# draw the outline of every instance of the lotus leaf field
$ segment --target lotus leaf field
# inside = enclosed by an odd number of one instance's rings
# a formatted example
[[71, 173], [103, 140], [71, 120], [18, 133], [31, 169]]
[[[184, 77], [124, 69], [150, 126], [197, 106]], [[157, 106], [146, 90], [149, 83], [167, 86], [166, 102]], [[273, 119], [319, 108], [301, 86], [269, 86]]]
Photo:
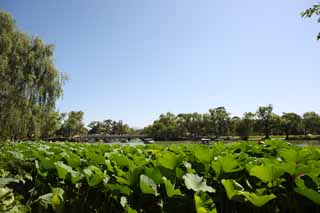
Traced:
[[258, 144], [250, 142], [238, 142], [226, 145], [220, 142], [210, 146], [197, 144], [164, 146], [156, 144], [143, 146], [128, 146], [97, 144], [29, 142], [13, 143], [0, 143], [0, 212], [111, 212], [311, 212], [320, 212], [320, 147], [303, 147], [293, 146], [283, 141], [270, 140], [262, 144]]

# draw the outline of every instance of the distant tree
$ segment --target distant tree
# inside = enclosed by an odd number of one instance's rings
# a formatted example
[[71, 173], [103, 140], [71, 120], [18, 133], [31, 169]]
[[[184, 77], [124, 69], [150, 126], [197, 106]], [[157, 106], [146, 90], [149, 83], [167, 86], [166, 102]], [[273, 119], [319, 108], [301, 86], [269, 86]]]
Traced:
[[234, 116], [230, 119], [229, 128], [230, 133], [232, 136], [236, 136], [238, 135], [237, 131], [237, 127], [239, 123], [241, 120], [242, 119], [238, 116]]
[[123, 123], [123, 121], [119, 120], [121, 121], [116, 122], [116, 121], [113, 122], [112, 129], [112, 134], [116, 134], [120, 135], [123, 134], [127, 134], [133, 131], [132, 130], [131, 127], [130, 129], [128, 125]]
[[177, 126], [177, 134], [182, 137], [186, 137], [190, 136], [191, 133], [190, 132], [192, 127], [191, 126], [192, 121], [192, 117], [191, 113], [181, 113], [177, 115], [177, 120], [176, 118]]
[[104, 128], [104, 124], [101, 122], [97, 121], [93, 121], [89, 123], [88, 126], [91, 129], [88, 132], [88, 134], [100, 134], [104, 133], [105, 129]]
[[61, 134], [66, 137], [72, 137], [76, 135], [83, 134], [85, 134], [87, 131], [84, 125], [83, 121], [83, 117], [84, 113], [81, 111], [72, 111], [69, 113], [67, 118], [62, 125], [61, 129], [60, 130]]
[[298, 134], [301, 127], [302, 121], [302, 119], [298, 114], [294, 113], [283, 113], [283, 115], [281, 117], [281, 125], [284, 132], [286, 136], [286, 140], [288, 140], [290, 134]]
[[270, 125], [270, 132], [274, 135], [279, 135], [283, 134], [282, 127], [282, 121], [281, 116], [278, 115], [274, 113], [272, 113]]
[[194, 139], [196, 139], [205, 134], [205, 132], [203, 124], [203, 115], [195, 112], [196, 113], [184, 113], [178, 114], [176, 119], [177, 123], [177, 135], [180, 137], [190, 137]]
[[[316, 4], [302, 12], [301, 15], [303, 17], [312, 18], [310, 17], [316, 16], [320, 16], [320, 3], [318, 3]], [[317, 40], [320, 40], [320, 33], [318, 33], [317, 38]], [[320, 22], [320, 17], [317, 17], [318, 21], [319, 24]]]
[[192, 135], [193, 139], [197, 139], [205, 135], [204, 129], [203, 126], [203, 115], [202, 115], [199, 113], [195, 112], [191, 114], [192, 119], [190, 131], [191, 135]]
[[235, 128], [237, 135], [238, 135], [244, 140], [248, 140], [250, 135], [250, 133], [251, 135], [253, 130], [254, 120], [255, 114], [250, 112], [246, 113], [245, 113], [242, 119], [238, 118], [235, 124], [236, 127]]
[[263, 131], [264, 129], [265, 138], [268, 139], [270, 138], [271, 125], [273, 116], [272, 110], [273, 112], [273, 106], [271, 105], [267, 105], [269, 106], [260, 106], [257, 111], [256, 114], [262, 125]]
[[318, 134], [320, 130], [320, 116], [315, 112], [307, 112], [303, 114], [303, 122], [305, 136], [307, 134]]
[[229, 118], [230, 113], [228, 113], [224, 107], [217, 107], [219, 108], [209, 109], [211, 124], [211, 126], [212, 128], [216, 138], [218, 138], [223, 135], [227, 135], [229, 126], [230, 116]]
[[112, 134], [113, 129], [113, 125], [114, 123], [111, 119], [107, 119], [103, 121], [103, 132], [106, 134]]
[[98, 121], [94, 121], [88, 124], [89, 129], [88, 133], [91, 134], [119, 134], [129, 134], [134, 132], [134, 130], [133, 129], [128, 126], [130, 125], [124, 124], [121, 120], [117, 122], [118, 121], [112, 121], [111, 119], [107, 119], [102, 122]]
[[223, 107], [209, 109], [209, 113], [199, 114], [201, 113], [181, 113], [176, 116], [171, 113], [161, 114], [159, 118], [150, 125], [142, 130], [141, 133], [159, 140], [190, 139], [196, 140], [204, 136], [210, 137], [214, 136], [217, 138], [228, 135], [239, 136], [244, 140], [248, 140], [250, 136], [254, 134], [258, 135], [262, 133], [266, 138], [270, 138], [270, 134], [277, 135], [284, 135], [285, 133], [287, 140], [290, 134], [300, 134], [304, 127], [306, 135], [308, 133], [315, 134], [320, 132], [320, 116], [314, 112], [308, 112], [304, 114], [303, 119], [298, 115], [294, 113], [285, 113], [281, 116], [274, 113], [272, 105], [268, 105], [259, 107], [256, 113], [249, 112], [245, 113], [242, 118], [235, 116], [230, 119], [230, 113]]
[[144, 133], [149, 135], [151, 137], [161, 140], [173, 140], [178, 138], [178, 121], [177, 116], [169, 112], [168, 113], [160, 115], [159, 119], [154, 121], [153, 124], [144, 129]]

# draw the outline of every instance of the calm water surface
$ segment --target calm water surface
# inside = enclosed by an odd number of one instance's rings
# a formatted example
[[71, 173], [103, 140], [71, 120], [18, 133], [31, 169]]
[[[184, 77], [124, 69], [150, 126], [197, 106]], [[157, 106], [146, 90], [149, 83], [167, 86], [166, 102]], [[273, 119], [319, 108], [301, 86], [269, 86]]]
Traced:
[[[291, 140], [293, 141], [289, 141], [289, 143], [302, 147], [307, 146], [320, 146], [320, 140]], [[201, 142], [197, 141], [158, 141], [154, 143], [157, 144], [162, 144], [166, 145], [175, 144], [201, 144]], [[109, 144], [113, 144], [128, 145], [133, 146], [140, 145], [144, 145], [144, 142], [141, 140], [133, 140], [129, 142], [120, 142], [120, 141], [108, 143]], [[223, 143], [228, 144], [236, 141], [222, 141]]]

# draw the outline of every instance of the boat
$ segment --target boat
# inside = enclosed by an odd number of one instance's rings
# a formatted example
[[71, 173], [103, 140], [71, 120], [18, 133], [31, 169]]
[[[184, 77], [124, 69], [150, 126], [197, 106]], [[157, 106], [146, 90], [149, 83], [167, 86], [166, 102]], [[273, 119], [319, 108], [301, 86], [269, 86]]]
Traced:
[[143, 140], [144, 144], [153, 144], [156, 142], [151, 138], [146, 138]]
[[204, 144], [210, 144], [211, 140], [212, 139], [206, 138], [201, 138], [201, 143]]

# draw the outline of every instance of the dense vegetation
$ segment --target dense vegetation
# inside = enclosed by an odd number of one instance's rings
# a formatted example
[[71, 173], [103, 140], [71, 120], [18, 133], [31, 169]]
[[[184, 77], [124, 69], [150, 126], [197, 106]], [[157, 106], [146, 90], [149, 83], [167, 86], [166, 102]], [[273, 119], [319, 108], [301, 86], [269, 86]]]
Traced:
[[244, 113], [242, 118], [235, 116], [231, 117], [229, 112], [224, 107], [220, 107], [212, 109], [207, 113], [202, 114], [198, 113], [182, 113], [177, 115], [170, 113], [160, 115], [159, 119], [149, 126], [144, 129], [144, 133], [156, 139], [165, 140], [170, 140], [188, 138], [198, 139], [205, 136], [219, 138], [222, 136], [239, 136], [244, 140], [248, 139], [250, 135], [264, 135], [267, 139], [271, 134], [276, 135], [285, 135], [288, 140], [290, 135], [297, 135], [320, 134], [320, 116], [314, 112], [305, 112], [302, 117], [295, 113], [284, 113], [280, 116], [274, 113], [272, 105], [258, 107], [260, 108], [254, 113], [250, 112]]
[[123, 121], [114, 121], [110, 119], [108, 119], [101, 122], [102, 121], [92, 121], [88, 126], [90, 129], [88, 133], [89, 134], [109, 134], [113, 135], [126, 134], [132, 133], [135, 131], [131, 128], [130, 128], [128, 124], [123, 123]]
[[24, 212], [28, 211], [39, 212], [161, 212], [292, 212], [320, 212], [320, 147], [303, 147], [290, 146], [284, 141], [266, 141], [265, 145], [248, 142], [236, 143], [228, 145], [218, 143], [211, 146], [197, 145], [173, 145], [169, 146], [153, 145], [132, 147], [126, 146], [95, 144], [50, 143], [6, 143], [1, 145], [0, 152], [0, 211]]
[[62, 94], [62, 85], [66, 77], [56, 69], [53, 63], [53, 45], [47, 45], [38, 37], [32, 37], [18, 30], [12, 17], [8, 14], [0, 11], [0, 138], [36, 137], [49, 135], [52, 128], [52, 117], [58, 116], [55, 111], [55, 102]]

